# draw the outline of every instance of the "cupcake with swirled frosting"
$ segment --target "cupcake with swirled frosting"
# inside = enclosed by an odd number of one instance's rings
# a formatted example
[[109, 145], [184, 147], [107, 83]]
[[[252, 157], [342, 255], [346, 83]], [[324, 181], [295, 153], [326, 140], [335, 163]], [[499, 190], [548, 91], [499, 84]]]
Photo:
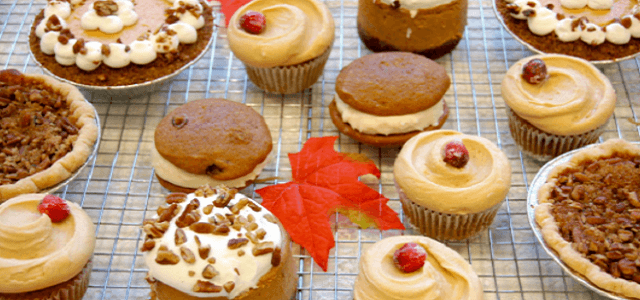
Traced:
[[360, 271], [356, 279], [354, 287], [354, 300], [478, 300], [483, 298], [483, 290], [480, 280], [470, 265], [455, 251], [436, 241], [426, 237], [418, 236], [396, 236], [380, 240], [363, 252], [359, 263]]
[[459, 132], [446, 130], [437, 130], [418, 134], [405, 143], [394, 163], [394, 173], [395, 181], [404, 212], [408, 217], [411, 224], [424, 235], [441, 240], [460, 240], [472, 236], [488, 227], [492, 222], [508, 192], [511, 181], [511, 167], [505, 154], [492, 142], [482, 137], [463, 134]]
[[62, 299], [81, 300], [87, 288], [91, 271], [91, 259], [95, 245], [95, 228], [89, 216], [76, 204], [51, 195], [37, 194], [24, 194], [7, 201], [0, 206], [0, 300], [57, 300]]
[[233, 52], [245, 65], [249, 79], [257, 86], [269, 92], [288, 94], [302, 91], [315, 83], [323, 72], [324, 66], [329, 56], [334, 38], [335, 25], [331, 14], [327, 6], [319, 0], [255, 0], [248, 3], [236, 11], [230, 20], [227, 32], [230, 48]]
[[507, 72], [502, 82], [502, 96], [505, 102], [511, 134], [515, 142], [523, 152], [538, 160], [547, 160], [566, 152], [596, 142], [614, 111], [616, 100], [616, 93], [607, 77], [591, 64], [583, 59], [562, 55], [553, 54], [532, 56], [516, 62]]

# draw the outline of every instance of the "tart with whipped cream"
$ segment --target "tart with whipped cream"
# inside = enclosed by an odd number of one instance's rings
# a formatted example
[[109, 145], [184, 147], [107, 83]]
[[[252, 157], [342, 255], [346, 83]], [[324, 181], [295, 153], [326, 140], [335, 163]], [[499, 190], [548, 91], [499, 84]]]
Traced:
[[640, 7], [637, 0], [625, 0], [621, 1], [605, 0], [495, 0], [496, 9], [502, 22], [509, 30], [513, 34], [532, 47], [544, 53], [559, 53], [578, 57], [591, 61], [609, 61], [632, 56], [640, 51]]
[[406, 52], [387, 52], [372, 54], [356, 59], [340, 71], [335, 84], [336, 94], [333, 101], [329, 106], [331, 119], [339, 131], [362, 143], [378, 146], [399, 146], [420, 132], [441, 128], [448, 117], [448, 108], [443, 97], [450, 85], [450, 80], [444, 68], [437, 63], [423, 56]]
[[1, 70], [0, 75], [0, 145], [2, 152], [0, 156], [0, 202], [25, 193], [33, 193], [48, 189], [68, 179], [88, 160], [97, 141], [98, 129], [95, 110], [91, 104], [87, 102], [76, 87], [56, 80], [49, 76], [36, 74], [22, 74], [15, 70]]
[[36, 17], [30, 33], [30, 48], [35, 59], [52, 74], [75, 83], [92, 86], [123, 86], [147, 82], [171, 74], [198, 57], [207, 47], [212, 36], [214, 19], [211, 7], [204, 1], [192, 0], [48, 0], [46, 7]]
[[388, 51], [405, 51], [420, 54], [435, 59], [452, 51], [462, 38], [467, 22], [467, 14], [468, 0], [358, 0], [357, 27], [360, 38], [367, 47], [375, 52]]
[[394, 163], [393, 173], [395, 182], [403, 209], [409, 220], [422, 234], [440, 240], [460, 240], [470, 237], [487, 228], [492, 222], [508, 192], [511, 185], [511, 168], [507, 156], [492, 142], [482, 137], [448, 130], [437, 130], [418, 134], [404, 144]]
[[359, 272], [355, 282], [353, 300], [396, 300], [400, 299], [425, 300], [439, 299], [454, 300], [478, 300], [483, 299], [483, 287], [477, 275], [468, 262], [454, 250], [439, 242], [423, 236], [415, 236], [408, 235], [384, 238], [372, 245], [362, 253], [359, 264]]
[[299, 92], [312, 86], [322, 74], [331, 51], [335, 35], [335, 27], [333, 18], [329, 9], [322, 0], [254, 0], [239, 8], [230, 18], [227, 33], [230, 48], [235, 56], [244, 63], [249, 79], [258, 87], [268, 92], [288, 94]]
[[640, 299], [640, 289], [640, 219], [640, 148], [624, 140], [618, 139], [611, 139], [601, 144], [583, 148], [573, 153], [566, 162], [554, 165], [544, 183], [538, 191], [539, 204], [535, 209], [535, 221], [540, 226], [543, 240], [569, 268], [598, 287], [610, 293], [612, 299]]
[[151, 300], [220, 300], [224, 299], [251, 300], [287, 300], [293, 298], [297, 284], [296, 264], [291, 251], [291, 240], [276, 217], [260, 205], [247, 197], [223, 186], [212, 188], [207, 185], [199, 188], [192, 194], [176, 193], [166, 196], [166, 203], [158, 208], [158, 215], [144, 221], [143, 230], [145, 234], [145, 240], [142, 247], [146, 264], [149, 269], [148, 280], [151, 285]]
[[539, 160], [547, 160], [566, 152], [596, 142], [604, 130], [608, 121], [613, 114], [617, 97], [612, 84], [603, 73], [586, 60], [566, 55], [551, 54], [527, 57], [517, 62], [510, 67], [503, 79], [501, 89], [507, 113], [511, 135], [518, 147], [525, 153]]
[[263, 117], [251, 108], [243, 104], [223, 99], [203, 99], [187, 103], [175, 109], [162, 119], [156, 128], [154, 136], [155, 147], [152, 151], [152, 160], [157, 178], [164, 187], [172, 191], [191, 192], [203, 184], [217, 185], [222, 184], [235, 188], [244, 188], [255, 179], [269, 162], [269, 156], [273, 148], [271, 135]]
[[13, 300], [81, 300], [88, 286], [92, 264], [91, 259], [95, 245], [95, 227], [91, 219], [79, 205], [51, 195], [37, 194], [23, 194], [0, 205], [0, 299]]

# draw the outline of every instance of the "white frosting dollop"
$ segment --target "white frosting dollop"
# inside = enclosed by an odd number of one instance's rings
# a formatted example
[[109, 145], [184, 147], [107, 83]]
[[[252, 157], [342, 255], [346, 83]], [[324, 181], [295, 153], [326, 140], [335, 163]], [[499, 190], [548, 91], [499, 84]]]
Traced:
[[151, 36], [150, 39], [153, 43], [155, 51], [158, 53], [165, 53], [172, 52], [177, 50], [179, 45], [179, 39], [174, 31], [168, 31], [162, 30], [157, 33]]
[[108, 45], [109, 49], [109, 54], [104, 56], [103, 61], [106, 65], [112, 68], [121, 68], [127, 66], [131, 61], [130, 55], [127, 50], [128, 46], [126, 46], [120, 43], [111, 43]]
[[81, 18], [81, 27], [86, 30], [94, 30], [98, 29], [102, 32], [108, 34], [113, 34], [122, 31], [125, 26], [129, 26], [135, 24], [138, 19], [137, 13], [133, 10], [134, 6], [130, 0], [113, 0], [117, 6], [117, 9], [113, 15], [104, 16], [100, 16], [94, 8], [93, 6], [86, 12], [85, 12]]
[[65, 19], [69, 17], [71, 13], [71, 7], [69, 2], [63, 1], [54, 0], [47, 3], [49, 4], [45, 7], [44, 12], [45, 19], [49, 17], [54, 14], [61, 18], [61, 19]]
[[[517, 19], [527, 20], [528, 26], [532, 33], [542, 36], [555, 32], [561, 42], [570, 42], [579, 39], [588, 44], [593, 45], [598, 45], [608, 41], [614, 44], [625, 44], [629, 42], [631, 36], [640, 38], [640, 22], [635, 15], [626, 15], [621, 17], [622, 20], [629, 19], [628, 24], [623, 25], [617, 22], [614, 22], [606, 26], [606, 30], [596, 24], [588, 22], [586, 19], [576, 19], [569, 17], [558, 21], [559, 17], [557, 13], [546, 7], [542, 6], [538, 0], [507, 0], [511, 16]], [[562, 0], [562, 6], [569, 8], [581, 8], [588, 4], [591, 9], [610, 9], [612, 4], [612, 0], [589, 0], [583, 5], [584, 0]]]
[[[227, 245], [230, 239], [237, 239], [239, 233], [243, 238], [248, 231], [243, 225], [239, 231], [231, 227], [228, 235], [199, 234], [186, 227], [182, 229], [186, 237], [186, 242], [177, 247], [175, 240], [175, 233], [178, 228], [175, 221], [179, 217], [174, 217], [162, 238], [155, 239], [155, 248], [143, 254], [151, 277], [182, 292], [195, 297], [222, 297], [233, 299], [243, 292], [252, 288], [256, 288], [260, 278], [272, 269], [272, 253], [254, 256], [252, 252], [253, 244], [250, 243], [238, 249], [230, 249]], [[205, 214], [203, 208], [210, 205], [222, 195], [221, 189], [216, 188], [217, 194], [208, 197], [204, 196], [198, 197], [193, 193], [188, 195], [186, 201], [178, 204], [177, 216], [181, 215], [183, 210], [192, 200], [196, 199], [200, 202], [197, 210], [202, 217], [199, 222], [204, 222], [218, 214], [224, 216], [231, 213], [230, 207], [247, 197], [238, 192], [227, 206], [220, 208], [214, 206], [210, 214]], [[281, 231], [281, 227], [265, 219], [266, 215], [274, 216], [266, 209], [254, 202], [261, 210], [257, 212], [246, 206], [239, 211], [239, 215], [248, 218], [251, 214], [259, 228], [266, 230], [266, 235], [259, 242], [272, 242], [276, 246], [281, 246], [285, 237]], [[155, 261], [158, 250], [162, 244], [175, 254], [180, 255], [180, 248], [185, 247], [195, 254], [196, 258], [194, 263], [187, 263], [183, 258], [176, 264], [159, 264]], [[221, 286], [230, 281], [235, 283], [235, 287], [229, 292], [223, 289], [217, 293], [199, 293], [192, 290], [198, 280], [207, 281]], [[195, 240], [195, 235], [199, 238], [201, 245], [210, 245], [209, 257], [215, 258], [215, 264], [199, 257], [198, 246]], [[210, 279], [203, 278], [202, 271], [207, 265], [211, 265], [219, 273]], [[194, 276], [188, 276], [188, 269], [195, 272]], [[246, 253], [241, 256], [237, 255], [241, 249]], [[157, 214], [154, 218], [158, 218]]]
[[190, 6], [196, 8], [194, 12], [198, 15], [195, 15], [188, 11], [182, 13], [178, 11], [176, 14], [180, 20], [180, 21], [190, 25], [196, 29], [203, 27], [205, 23], [205, 21], [202, 15], [203, 11], [203, 8], [197, 0], [181, 0], [179, 1], [175, 1], [173, 7], [175, 9], [179, 8], [182, 5]]
[[195, 43], [197, 40], [197, 33], [196, 29], [192, 26], [184, 22], [180, 21], [175, 23], [168, 26], [169, 29], [176, 32], [178, 39], [180, 43], [189, 44]]
[[60, 43], [58, 40], [54, 47], [55, 56], [55, 60], [60, 64], [66, 66], [75, 65], [76, 55], [73, 50], [73, 45], [78, 41], [75, 39], [71, 39], [65, 44]]
[[57, 18], [57, 21], [60, 23], [59, 28], [61, 29], [67, 27], [67, 25], [65, 21], [57, 15], [52, 15], [48, 17], [46, 17], [40, 22], [36, 28], [36, 32], [35, 33], [38, 38], [42, 38], [43, 35], [48, 31], [47, 28], [47, 23], [49, 22], [53, 22], [53, 20]]
[[338, 95], [336, 94], [334, 99], [336, 103], [336, 107], [341, 116], [342, 120], [356, 130], [365, 134], [377, 134], [386, 135], [406, 133], [418, 130], [421, 131], [430, 126], [439, 124], [439, 120], [443, 113], [444, 107], [444, 100], [442, 100], [426, 110], [411, 114], [394, 116], [378, 116], [366, 113], [355, 109], [342, 101]]
[[156, 59], [157, 54], [154, 48], [154, 43], [148, 40], [137, 40], [130, 44], [131, 49], [130, 54], [130, 59], [133, 63], [141, 65], [147, 64]]
[[50, 55], [54, 55], [55, 53], [55, 45], [57, 44], [60, 33], [55, 31], [51, 31], [46, 33], [41, 37], [40, 44], [41, 51], [45, 54]]
[[76, 61], [76, 65], [83, 70], [90, 71], [94, 70], [101, 64], [102, 60], [102, 53], [101, 49], [102, 45], [100, 42], [92, 41], [84, 44], [84, 48], [81, 52], [77, 54]]

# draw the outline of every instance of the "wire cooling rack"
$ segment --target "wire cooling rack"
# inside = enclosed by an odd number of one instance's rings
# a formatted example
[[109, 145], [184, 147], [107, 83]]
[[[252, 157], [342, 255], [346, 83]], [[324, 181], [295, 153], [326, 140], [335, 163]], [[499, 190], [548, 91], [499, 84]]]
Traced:
[[[154, 176], [150, 156], [155, 126], [168, 111], [188, 101], [208, 97], [221, 97], [246, 104], [264, 116], [271, 130], [275, 150], [271, 161], [259, 178], [279, 178], [249, 187], [242, 192], [259, 199], [253, 190], [267, 185], [289, 181], [292, 173], [286, 153], [298, 152], [309, 137], [339, 135], [330, 118], [327, 107], [334, 95], [335, 79], [340, 69], [358, 57], [370, 53], [359, 40], [356, 29], [357, 1], [353, 0], [327, 1], [336, 23], [336, 39], [323, 76], [312, 87], [299, 94], [285, 96], [265, 93], [248, 81], [243, 65], [229, 51], [225, 29], [217, 29], [211, 50], [199, 61], [158, 92], [131, 99], [113, 98], [89, 94], [85, 95], [96, 107], [102, 123], [101, 143], [97, 155], [75, 180], [59, 192], [62, 197], [81, 204], [95, 222], [97, 230], [97, 245], [94, 255], [94, 267], [89, 289], [84, 299], [146, 299], [149, 291], [145, 278], [146, 270], [140, 251], [141, 234], [139, 228], [144, 218], [152, 216], [166, 193]], [[530, 182], [542, 165], [519, 153], [509, 133], [500, 87], [503, 76], [511, 64], [532, 54], [503, 30], [493, 13], [491, 0], [469, 0], [468, 24], [463, 39], [454, 51], [437, 61], [447, 69], [453, 84], [445, 96], [451, 114], [444, 128], [482, 136], [495, 142], [507, 153], [513, 172], [511, 190], [492, 226], [477, 236], [466, 241], [447, 244], [471, 262], [482, 281], [486, 299], [602, 299], [568, 277], [542, 250], [528, 225], [526, 213], [526, 197]], [[361, 252], [383, 237], [413, 232], [361, 230], [336, 214], [334, 224], [336, 246], [331, 252], [328, 272], [323, 272], [303, 249], [295, 250], [299, 259], [297, 299], [351, 299], [351, 292], [358, 269], [358, 259]], [[47, 3], [43, 0], [0, 0], [0, 66], [28, 72], [42, 73], [29, 55], [28, 34], [34, 17]], [[640, 140], [639, 128], [629, 121], [638, 119], [640, 84], [639, 59], [599, 67], [612, 81], [618, 96], [615, 113], [601, 139], [620, 137], [632, 141]], [[382, 171], [382, 178], [376, 188], [391, 200], [388, 204], [404, 218], [393, 183], [392, 164], [400, 148], [381, 149], [360, 144], [342, 135], [336, 144], [340, 151], [362, 153], [373, 159]]]

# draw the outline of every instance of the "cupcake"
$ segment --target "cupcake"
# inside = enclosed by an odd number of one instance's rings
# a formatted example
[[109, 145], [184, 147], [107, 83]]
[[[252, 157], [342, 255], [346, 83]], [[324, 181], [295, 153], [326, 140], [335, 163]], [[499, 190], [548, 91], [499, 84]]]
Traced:
[[230, 19], [227, 34], [230, 48], [236, 57], [244, 63], [249, 79], [258, 87], [268, 92], [288, 94], [300, 92], [314, 84], [322, 74], [326, 62], [329, 56], [334, 38], [334, 21], [328, 8], [323, 2], [316, 0], [254, 0], [238, 9]]
[[275, 300], [290, 299], [294, 297], [297, 285], [296, 263], [292, 255], [291, 240], [277, 218], [257, 203], [234, 190], [221, 186], [214, 188], [203, 186], [191, 194], [178, 193], [167, 195], [166, 204], [157, 208], [158, 215], [144, 221], [143, 230], [146, 236], [142, 249], [145, 261], [149, 269], [148, 280], [151, 285], [151, 300], [193, 300], [200, 299]]
[[603, 143], [578, 150], [571, 154], [569, 158], [552, 164], [550, 173], [538, 192], [539, 205], [535, 209], [535, 221], [539, 225], [543, 241], [564, 264], [594, 285], [606, 291], [617, 299], [636, 299], [640, 293], [640, 269], [637, 258], [640, 257], [638, 225], [640, 218], [640, 202], [638, 196], [640, 192], [640, 147], [620, 139], [611, 139]]
[[88, 286], [92, 266], [91, 259], [95, 245], [95, 228], [89, 216], [76, 204], [51, 195], [37, 194], [25, 194], [14, 198], [0, 205], [0, 300], [81, 300]]
[[568, 56], [551, 54], [528, 57], [517, 62], [509, 68], [502, 82], [502, 96], [505, 102], [511, 134], [517, 146], [525, 153], [539, 160], [547, 160], [563, 153], [595, 142], [605, 129], [607, 122], [614, 112], [616, 100], [616, 94], [609, 80], [595, 67], [585, 60]]
[[421, 236], [395, 236], [380, 240], [364, 251], [360, 259], [359, 272], [354, 285], [354, 300], [385, 300], [389, 299], [400, 300], [433, 300], [437, 299], [448, 300], [478, 300], [483, 299], [483, 290], [481, 282], [469, 263], [460, 256], [457, 252], [438, 242], [429, 238]]
[[0, 170], [0, 203], [21, 194], [38, 192], [49, 189], [65, 181], [86, 164], [98, 142], [98, 124], [95, 109], [82, 95], [78, 89], [68, 84], [60, 82], [46, 75], [34, 74], [23, 74], [15, 70], [0, 70], [0, 148], [2, 152], [0, 159], [2, 166]]
[[408, 217], [411, 224], [424, 235], [441, 240], [459, 240], [467, 238], [487, 228], [492, 222], [508, 192], [511, 182], [511, 167], [505, 154], [492, 142], [482, 137], [467, 135], [455, 131], [437, 130], [416, 135], [403, 146], [395, 161], [393, 171], [396, 185], [404, 212]]
[[214, 19], [211, 8], [206, 1], [192, 0], [171, 1], [159, 0], [109, 0], [87, 1], [74, 0], [68, 1], [48, 0], [45, 8], [35, 17], [29, 37], [29, 45], [34, 58], [41, 66], [54, 75], [74, 83], [89, 86], [105, 86], [114, 87], [145, 83], [171, 74], [197, 59], [207, 49], [212, 36]]
[[428, 0], [359, 0], [357, 16], [357, 22], [358, 34], [365, 45], [374, 52], [389, 51], [403, 51], [417, 53], [435, 59], [452, 51], [462, 38], [467, 21], [468, 0], [444, 0], [440, 1]]
[[203, 184], [215, 185], [224, 184], [233, 188], [244, 188], [256, 178], [269, 161], [268, 157], [272, 150], [272, 140], [270, 132], [262, 116], [246, 105], [222, 99], [203, 99], [187, 103], [177, 108], [164, 117], [156, 127], [152, 152], [152, 162], [158, 181], [168, 190], [176, 192], [192, 192]]
[[448, 117], [449, 110], [443, 97], [450, 85], [450, 80], [444, 68], [432, 60], [416, 54], [401, 52], [387, 52], [367, 55], [355, 60], [340, 71], [335, 84], [336, 94], [329, 108], [332, 121], [339, 131], [362, 143], [378, 146], [399, 146], [420, 132], [441, 128]]

